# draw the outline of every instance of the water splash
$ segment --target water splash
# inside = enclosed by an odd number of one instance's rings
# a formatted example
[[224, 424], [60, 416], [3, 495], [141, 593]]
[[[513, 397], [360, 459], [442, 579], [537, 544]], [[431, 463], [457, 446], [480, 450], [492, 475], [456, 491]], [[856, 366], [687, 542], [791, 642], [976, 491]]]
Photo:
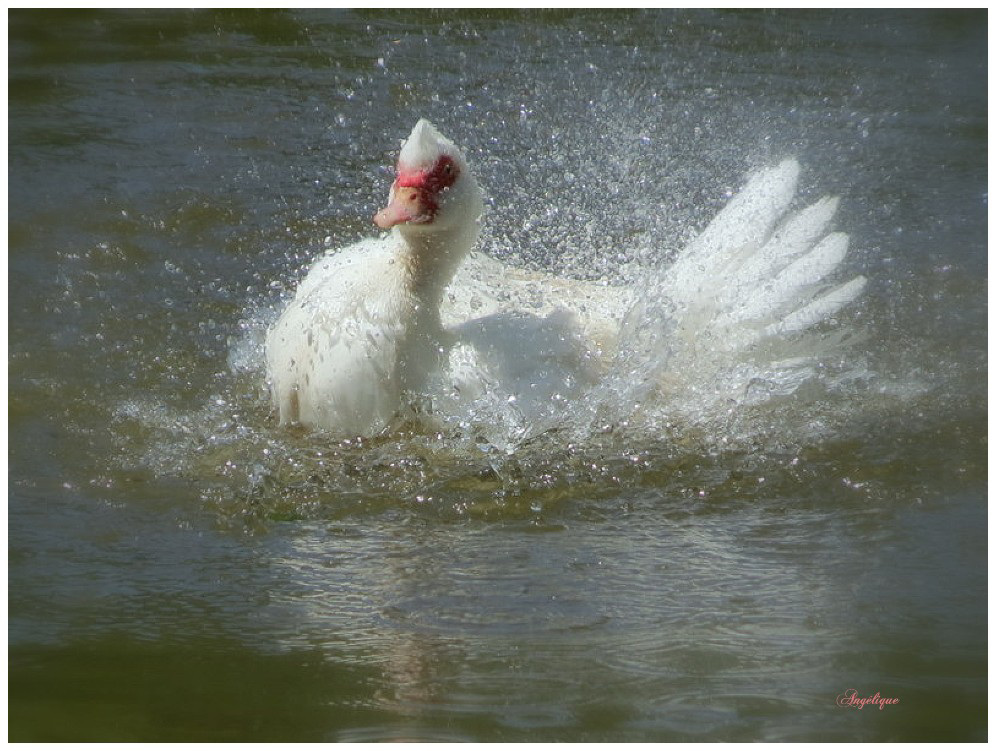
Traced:
[[[852, 346], [861, 341], [857, 329], [835, 315], [858, 291], [827, 282], [843, 255], [831, 248], [830, 261], [815, 270], [800, 262], [824, 252], [819, 242], [837, 202], [825, 199], [782, 220], [794, 197], [797, 167], [789, 162], [758, 177], [674, 262], [663, 245], [655, 259], [644, 246], [624, 257], [640, 260], [618, 266], [616, 277], [596, 282], [571, 281], [532, 271], [511, 271], [482, 255], [473, 255], [451, 286], [443, 318], [459, 336], [447, 370], [439, 373], [426, 394], [413, 395], [410, 421], [399, 433], [373, 440], [335, 442], [323, 434], [279, 429], [269, 412], [263, 361], [265, 332], [287, 297], [259, 299], [247, 308], [227, 349], [228, 378], [197, 414], [134, 399], [119, 406], [119, 420], [137, 420], [156, 435], [141, 460], [158, 473], [178, 472], [198, 478], [204, 498], [227, 518], [298, 518], [342, 513], [344, 509], [396, 504], [400, 497], [419, 507], [445, 496], [449, 511], [486, 513], [497, 507], [533, 515], [583, 477], [595, 484], [639, 483], [648, 466], [660, 470], [693, 456], [787, 451], [824, 440], [856, 409], [848, 403], [874, 376]], [[823, 323], [809, 330], [805, 317], [816, 307]]]

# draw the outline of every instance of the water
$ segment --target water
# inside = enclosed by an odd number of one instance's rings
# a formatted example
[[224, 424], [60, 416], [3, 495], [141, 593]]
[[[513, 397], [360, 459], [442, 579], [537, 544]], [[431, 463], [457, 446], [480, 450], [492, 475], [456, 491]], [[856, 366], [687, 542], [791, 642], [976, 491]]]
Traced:
[[[889, 13], [13, 12], [9, 18], [9, 719], [11, 740], [978, 740], [986, 738], [986, 310], [987, 120], [984, 13]], [[571, 422], [505, 449], [474, 435], [418, 433], [347, 443], [276, 427], [266, 400], [258, 341], [316, 255], [370, 233], [399, 141], [422, 115], [464, 146], [489, 196], [483, 249], [507, 262], [588, 280], [629, 283], [669, 263], [755, 169], [792, 154], [804, 164], [801, 203], [828, 193], [844, 196], [835, 224], [853, 239], [844, 274], [869, 277], [867, 293], [824, 333], [845, 338], [791, 394], [759, 382], [741, 397], [689, 416], [653, 404], [652, 421]], [[901, 700], [880, 710], [836, 706], [848, 688]], [[600, 392], [596, 413], [616, 417], [612, 393]]]

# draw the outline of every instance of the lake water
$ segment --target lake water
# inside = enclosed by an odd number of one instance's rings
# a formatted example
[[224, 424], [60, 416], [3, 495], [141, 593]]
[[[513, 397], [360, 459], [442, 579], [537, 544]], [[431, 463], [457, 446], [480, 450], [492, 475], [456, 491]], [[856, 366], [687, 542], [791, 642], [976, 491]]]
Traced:
[[[9, 16], [8, 547], [9, 739], [170, 741], [545, 740], [984, 740], [987, 735], [987, 12], [111, 12], [12, 11]], [[867, 292], [836, 322], [846, 341], [795, 393], [731, 400], [714, 412], [643, 424], [579, 422], [501, 449], [478, 436], [410, 433], [354, 443], [278, 427], [267, 403], [259, 340], [315, 256], [373, 232], [370, 219], [385, 197], [398, 144], [421, 115], [464, 146], [489, 197], [482, 250], [507, 262], [583, 279], [621, 282], [665, 266], [755, 169], [793, 155], [804, 165], [800, 200], [842, 195], [835, 226], [852, 236], [843, 274], [868, 276]], [[899, 704], [840, 707], [847, 690]]]

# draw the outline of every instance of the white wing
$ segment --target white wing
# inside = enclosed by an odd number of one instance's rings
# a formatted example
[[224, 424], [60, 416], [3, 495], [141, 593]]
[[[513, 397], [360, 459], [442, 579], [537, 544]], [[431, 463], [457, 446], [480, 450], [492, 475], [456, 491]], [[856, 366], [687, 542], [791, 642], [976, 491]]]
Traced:
[[770, 378], [790, 390], [803, 381], [822, 345], [818, 337], [806, 344], [785, 338], [831, 318], [859, 295], [866, 282], [862, 276], [832, 287], [830, 280], [847, 254], [848, 236], [827, 231], [840, 201], [828, 196], [793, 214], [788, 211], [794, 199], [800, 168], [793, 159], [756, 174], [667, 270], [648, 269], [642, 284], [633, 287], [603, 286], [512, 268], [481, 255], [472, 255], [459, 270], [441, 309], [443, 321], [460, 343], [450, 360], [450, 382], [462, 396], [486, 402], [490, 393], [500, 395], [495, 412], [541, 429], [558, 397], [577, 398], [601, 375], [609, 376], [604, 386], [622, 399], [638, 404], [653, 390], [668, 404], [693, 410], [740, 397], [753, 377]]

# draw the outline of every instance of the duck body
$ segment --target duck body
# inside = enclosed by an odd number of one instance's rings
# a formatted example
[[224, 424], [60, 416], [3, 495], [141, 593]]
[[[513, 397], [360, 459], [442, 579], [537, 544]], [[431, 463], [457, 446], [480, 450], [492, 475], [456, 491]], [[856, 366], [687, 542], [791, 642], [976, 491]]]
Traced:
[[393, 237], [363, 241], [318, 260], [300, 286], [294, 299], [268, 333], [266, 351], [271, 390], [281, 423], [294, 423], [330, 429], [343, 434], [367, 435], [386, 429], [397, 416], [403, 389], [416, 388], [430, 365], [416, 357], [418, 342], [430, 343], [439, 331], [432, 321], [419, 321], [419, 301], [413, 292], [412, 273], [403, 244]]
[[863, 276], [833, 287], [831, 277], [847, 252], [847, 235], [827, 231], [839, 201], [827, 197], [795, 213], [788, 211], [796, 193], [799, 165], [790, 159], [753, 175], [744, 187], [665, 270], [648, 269], [643, 283], [627, 287], [588, 283], [510, 267], [471, 250], [480, 231], [484, 197], [459, 149], [421, 119], [402, 146], [387, 206], [373, 219], [386, 233], [319, 258], [299, 286], [295, 296], [266, 336], [266, 366], [273, 404], [282, 424], [298, 424], [344, 437], [377, 435], [399, 426], [424, 399], [441, 414], [474, 415], [512, 422], [497, 432], [524, 437], [557, 425], [565, 405], [582, 405], [593, 387], [615, 372], [610, 392], [635, 405], [661, 399], [674, 414], [697, 409], [709, 398], [722, 405], [742, 398], [743, 382], [763, 380], [786, 392], [807, 377], [820, 345], [800, 347], [799, 334], [832, 318], [863, 291]]

